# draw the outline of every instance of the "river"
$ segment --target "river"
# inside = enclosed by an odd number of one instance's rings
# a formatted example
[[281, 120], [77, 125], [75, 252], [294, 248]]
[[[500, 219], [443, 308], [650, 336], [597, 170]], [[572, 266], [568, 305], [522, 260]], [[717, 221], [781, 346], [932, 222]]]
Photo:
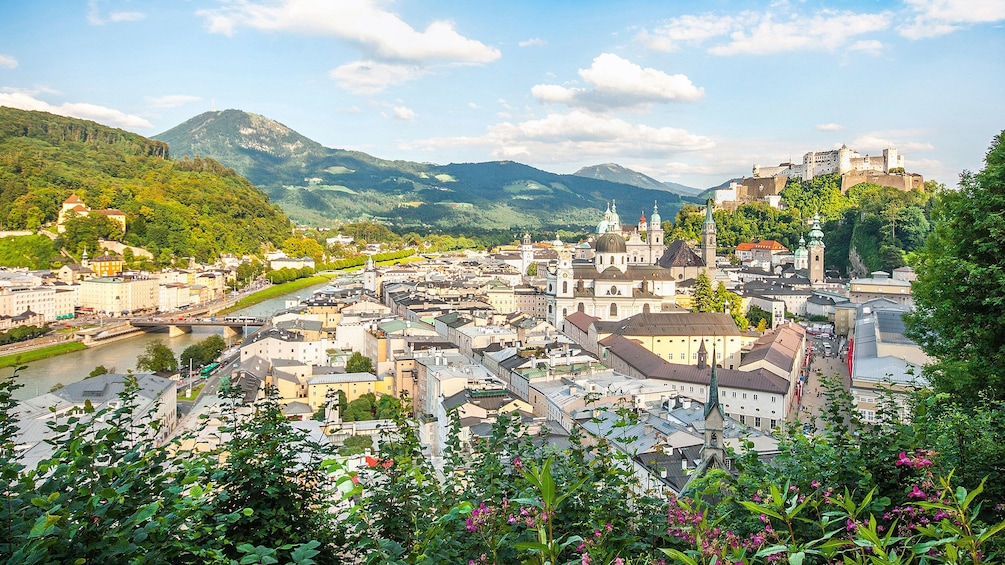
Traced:
[[[55, 356], [30, 363], [27, 368], [19, 372], [17, 381], [24, 386], [13, 393], [16, 399], [25, 399], [44, 394], [57, 384], [65, 385], [83, 379], [99, 364], [114, 372], [123, 373], [130, 369], [136, 372], [136, 360], [149, 343], [160, 340], [173, 350], [176, 357], [186, 348], [215, 333], [222, 335], [223, 329], [202, 328], [194, 328], [191, 333], [171, 338], [166, 331], [143, 333], [126, 339], [92, 347], [82, 351]], [[326, 286], [322, 284], [296, 291], [287, 295], [267, 300], [239, 311], [236, 315], [263, 316], [267, 317], [284, 308], [286, 300], [298, 297], [307, 297], [316, 290]], [[6, 377], [12, 369], [0, 369], [0, 376]]]

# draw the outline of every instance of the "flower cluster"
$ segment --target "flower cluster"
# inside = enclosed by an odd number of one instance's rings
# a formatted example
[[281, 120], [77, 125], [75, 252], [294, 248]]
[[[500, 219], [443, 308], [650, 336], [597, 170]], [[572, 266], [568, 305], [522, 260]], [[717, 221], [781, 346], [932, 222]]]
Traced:
[[908, 456], [906, 452], [901, 452], [898, 459], [895, 464], [897, 466], [904, 466], [909, 468], [920, 469], [931, 467], [933, 463], [930, 457], [933, 456], [933, 452], [921, 449], [917, 449], [915, 453], [911, 456]]
[[465, 525], [468, 532], [478, 532], [479, 530], [491, 525], [494, 513], [493, 509], [487, 507], [483, 501], [477, 508], [472, 509], [470, 517], [466, 520]]

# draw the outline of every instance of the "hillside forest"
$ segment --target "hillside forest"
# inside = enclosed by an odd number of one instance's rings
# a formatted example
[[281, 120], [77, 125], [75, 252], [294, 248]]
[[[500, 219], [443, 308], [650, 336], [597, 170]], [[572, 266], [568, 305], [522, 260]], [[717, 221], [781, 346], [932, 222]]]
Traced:
[[[720, 254], [730, 254], [739, 243], [760, 239], [777, 241], [794, 251], [800, 239], [808, 232], [813, 216], [819, 213], [824, 233], [826, 269], [840, 276], [867, 276], [871, 271], [882, 270], [888, 271], [911, 263], [911, 255], [922, 247], [931, 229], [932, 196], [946, 187], [934, 181], [926, 181], [923, 190], [904, 191], [863, 182], [850, 188], [846, 194], [842, 194], [840, 175], [833, 174], [816, 177], [807, 183], [791, 178], [781, 195], [789, 207], [783, 210], [773, 209], [765, 203], [742, 204], [735, 211], [717, 210], [713, 213], [717, 229], [717, 242]], [[705, 211], [701, 206], [689, 205], [682, 208], [673, 220], [664, 223], [668, 241], [676, 238], [699, 241]]]
[[260, 253], [263, 244], [277, 247], [289, 233], [289, 223], [283, 212], [244, 178], [213, 160], [200, 158], [170, 161], [167, 144], [99, 124], [37, 112], [0, 108], [0, 224], [4, 230], [36, 230], [56, 222], [63, 200], [76, 193], [92, 210], [115, 208], [125, 213], [128, 227], [125, 234], [106, 217], [95, 214], [73, 218], [66, 222], [66, 232], [47, 245], [37, 239], [14, 243], [22, 249], [4, 250], [4, 254], [26, 254], [24, 248], [36, 249], [34, 267], [41, 268], [64, 247], [77, 259], [85, 249], [94, 256], [97, 237], [116, 240], [151, 251], [157, 265], [167, 265], [176, 259], [209, 261], [224, 253]]

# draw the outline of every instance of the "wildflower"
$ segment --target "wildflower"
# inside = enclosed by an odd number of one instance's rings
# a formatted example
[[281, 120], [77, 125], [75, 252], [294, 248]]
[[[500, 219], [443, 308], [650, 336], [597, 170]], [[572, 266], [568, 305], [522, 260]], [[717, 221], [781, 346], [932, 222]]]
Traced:
[[814, 488], [818, 488], [822, 485], [821, 484], [820, 482], [816, 480], [812, 480], [811, 483], [811, 487]]
[[895, 465], [898, 466], [904, 465], [907, 466], [913, 466], [911, 459], [907, 457], [906, 452], [901, 452], [897, 461]]
[[857, 526], [853, 520], [849, 519], [847, 520], [846, 521], [846, 530], [851, 533], [855, 532], [857, 528]]
[[927, 495], [919, 489], [917, 485], [914, 485], [912, 491], [908, 495], [909, 498], [926, 498]]
[[588, 553], [584, 553], [582, 556], [582, 562], [581, 560], [582, 565], [588, 565], [591, 561], [590, 557], [589, 557]]
[[615, 558], [612, 563], [612, 565], [624, 565], [624, 561], [619, 557], [615, 557]]
[[515, 470], [522, 470], [523, 466], [522, 461], [520, 457], [515, 457], [512, 461], [512, 464]]

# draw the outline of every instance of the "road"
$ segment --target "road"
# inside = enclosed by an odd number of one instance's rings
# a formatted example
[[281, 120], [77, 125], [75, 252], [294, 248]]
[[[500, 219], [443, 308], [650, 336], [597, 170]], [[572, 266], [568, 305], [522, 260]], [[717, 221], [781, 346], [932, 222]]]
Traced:
[[[801, 403], [797, 410], [791, 410], [789, 417], [790, 422], [797, 419], [805, 423], [811, 421], [824, 413], [828, 404], [822, 381], [826, 377], [836, 377], [845, 391], [850, 389], [850, 380], [847, 365], [839, 354], [844, 338], [834, 337], [829, 339], [815, 336], [809, 336], [807, 346], [811, 349], [810, 363], [807, 373], [807, 379], [804, 385]], [[831, 344], [831, 354], [826, 357], [824, 344]]]

